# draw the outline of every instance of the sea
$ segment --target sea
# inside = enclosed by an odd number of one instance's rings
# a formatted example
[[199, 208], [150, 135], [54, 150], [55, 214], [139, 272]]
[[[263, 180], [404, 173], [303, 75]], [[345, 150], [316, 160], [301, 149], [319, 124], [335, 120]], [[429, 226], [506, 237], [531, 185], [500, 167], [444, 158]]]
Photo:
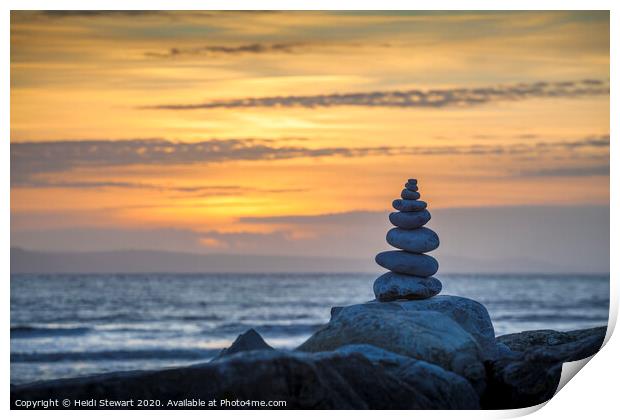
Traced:
[[[115, 371], [154, 369], [205, 362], [214, 357], [240, 334], [251, 328], [257, 330], [271, 346], [282, 348], [295, 348], [329, 320], [331, 307], [361, 303], [373, 299], [372, 284], [377, 275], [363, 274], [131, 274], [11, 275], [11, 296], [10, 379], [13, 384]], [[440, 275], [444, 287], [442, 294], [462, 296], [477, 300], [486, 306], [494, 324], [496, 335], [539, 329], [569, 330], [607, 325], [609, 310], [609, 275]]]

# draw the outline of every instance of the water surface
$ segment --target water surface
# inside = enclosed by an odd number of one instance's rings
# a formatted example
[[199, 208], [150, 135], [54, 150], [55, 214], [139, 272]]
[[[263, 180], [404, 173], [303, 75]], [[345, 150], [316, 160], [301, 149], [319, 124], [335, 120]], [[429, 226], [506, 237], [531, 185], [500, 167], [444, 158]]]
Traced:
[[[270, 345], [289, 348], [298, 345], [328, 320], [331, 307], [364, 302], [373, 299], [372, 284], [376, 276], [367, 274], [137, 274], [119, 275], [11, 275], [11, 384], [121, 370], [148, 369], [207, 361], [248, 328], [256, 328]], [[486, 306], [494, 323], [497, 335], [533, 329], [571, 330], [607, 324], [609, 304], [609, 276], [531, 275], [442, 275], [443, 293], [468, 297], [477, 300]]]

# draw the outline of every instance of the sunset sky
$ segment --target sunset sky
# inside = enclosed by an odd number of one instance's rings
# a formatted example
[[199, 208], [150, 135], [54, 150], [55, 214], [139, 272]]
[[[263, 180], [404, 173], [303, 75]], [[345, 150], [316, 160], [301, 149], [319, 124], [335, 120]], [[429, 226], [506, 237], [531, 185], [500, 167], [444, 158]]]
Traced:
[[[350, 256], [372, 259], [374, 250], [387, 249], [383, 236], [388, 226], [386, 215], [407, 178], [418, 177], [423, 198], [428, 201], [441, 237], [451, 254], [468, 254], [465, 236], [481, 230], [490, 213], [513, 218], [494, 223], [513, 227], [514, 247], [498, 251], [493, 258], [516, 257], [516, 251], [530, 248], [561, 265], [562, 260], [532, 235], [519, 236], [522, 229], [542, 230], [558, 211], [566, 211], [565, 229], [588, 223], [561, 240], [570, 244], [585, 239], [590, 253], [608, 261], [608, 218], [583, 216], [609, 206], [609, 12], [12, 12], [11, 17], [11, 212], [12, 246], [45, 251], [81, 251], [119, 249], [155, 249], [203, 253]], [[474, 252], [497, 251], [496, 243], [478, 241]], [[521, 207], [532, 210], [527, 228], [518, 224]], [[580, 247], [557, 251], [569, 261]], [[466, 234], [457, 226], [469, 225]]]

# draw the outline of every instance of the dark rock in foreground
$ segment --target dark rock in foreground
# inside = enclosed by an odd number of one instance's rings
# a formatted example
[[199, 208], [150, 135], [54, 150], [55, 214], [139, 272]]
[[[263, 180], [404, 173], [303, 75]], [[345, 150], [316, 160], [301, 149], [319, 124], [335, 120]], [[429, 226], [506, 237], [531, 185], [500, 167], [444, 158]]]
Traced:
[[497, 341], [510, 348], [514, 352], [487, 363], [487, 393], [483, 396], [482, 403], [485, 408], [499, 409], [504, 408], [520, 408], [536, 405], [547, 401], [554, 395], [559, 383], [563, 363], [583, 359], [591, 356], [597, 352], [602, 346], [606, 331], [606, 326], [588, 329], [566, 332], [559, 332], [551, 330], [528, 331], [516, 334], [511, 334], [498, 337]]
[[[469, 382], [459, 375], [446, 371], [435, 365], [419, 360], [402, 356], [370, 345], [348, 345], [335, 350], [340, 354], [358, 354], [381, 366], [389, 373], [411, 386], [437, 405], [439, 403], [443, 409], [479, 409], [479, 398], [476, 392]], [[332, 353], [323, 353], [327, 355]]]
[[[513, 351], [521, 352], [535, 348], [542, 347], [547, 348], [548, 351], [561, 350], [563, 345], [571, 343], [580, 346], [583, 340], [594, 340], [592, 346], [600, 348], [603, 342], [607, 328], [605, 327], [599, 327], [590, 329], [562, 332], [551, 330], [542, 330], [526, 331], [521, 333], [504, 335], [497, 337], [497, 341], [504, 344]], [[582, 357], [578, 353], [575, 361], [588, 356]]]
[[[419, 312], [430, 311], [439, 312], [449, 317], [474, 338], [478, 343], [482, 352], [482, 356], [484, 360], [496, 358], [498, 351], [494, 330], [490, 317], [485, 307], [477, 301], [463, 297], [447, 295], [440, 295], [427, 299], [413, 301], [409, 300], [399, 300], [393, 301], [388, 304], [376, 301], [371, 301], [367, 303], [353, 306], [368, 307], [379, 310], [392, 310], [419, 311]], [[333, 318], [343, 310], [343, 307], [334, 307], [331, 314]]]
[[[414, 357], [420, 351], [406, 350], [409, 356], [381, 348], [391, 343], [341, 345], [330, 351], [319, 351], [314, 353], [277, 351], [272, 349], [247, 351], [240, 349], [267, 346], [256, 332], [242, 334], [231, 348], [237, 350], [210, 363], [157, 371], [124, 372], [79, 378], [48, 381], [11, 387], [11, 408], [18, 408], [16, 400], [44, 400], [49, 399], [94, 400], [160, 400], [161, 406], [141, 408], [210, 408], [178, 405], [186, 400], [199, 399], [207, 402], [214, 399], [218, 402], [217, 408], [245, 408], [238, 406], [221, 406], [221, 400], [285, 401], [287, 409], [497, 409], [526, 407], [544, 402], [553, 396], [558, 384], [563, 362], [592, 356], [601, 347], [606, 327], [563, 333], [549, 330], [525, 332], [498, 337], [499, 346], [505, 348], [496, 359], [485, 361], [484, 393], [477, 392], [471, 381], [453, 371]], [[433, 311], [419, 311], [420, 316], [437, 315], [448, 324], [458, 325], [447, 316]], [[425, 333], [409, 337], [407, 342], [414, 346], [426, 341]], [[386, 311], [377, 309], [385, 304], [371, 303], [377, 313], [386, 315]], [[469, 335], [462, 330], [455, 336], [464, 338]], [[392, 308], [396, 314], [408, 311]], [[340, 317], [347, 307], [334, 316]], [[357, 313], [368, 313], [373, 310], [368, 309]], [[403, 336], [412, 331], [403, 331]]]
[[481, 349], [473, 337], [447, 316], [435, 311], [409, 311], [402, 309], [397, 303], [377, 303], [379, 304], [356, 305], [345, 307], [323, 328], [296, 349], [305, 352], [317, 352], [332, 351], [349, 344], [368, 344], [404, 356], [428, 362], [455, 373], [469, 380], [480, 393], [484, 386], [484, 378], [485, 374]]
[[[154, 399], [162, 401], [160, 408], [174, 409], [179, 407], [168, 406], [168, 401], [182, 401], [187, 399], [224, 400], [285, 401], [287, 409], [424, 409], [459, 408], [463, 404], [471, 409], [477, 407], [477, 401], [462, 402], [464, 395], [475, 395], [462, 378], [453, 377], [434, 372], [432, 366], [409, 367], [412, 373], [407, 372], [408, 367], [404, 365], [401, 379], [378, 363], [373, 363], [360, 352], [347, 351], [313, 355], [298, 353], [265, 350], [239, 353], [211, 363], [154, 372], [133, 372], [102, 375], [79, 379], [56, 380], [27, 386], [15, 387], [11, 393], [11, 404], [15, 409], [15, 400], [38, 400], [53, 398], [76, 400], [105, 399], [115, 400], [130, 399]], [[417, 389], [413, 386], [424, 378], [434, 378], [439, 376], [442, 382], [431, 381], [428, 386]], [[428, 374], [417, 379], [410, 377], [423, 370]], [[406, 382], [405, 377], [413, 382]]]
[[218, 359], [222, 357], [229, 356], [236, 353], [253, 350], [273, 350], [273, 348], [266, 343], [260, 335], [260, 334], [253, 329], [249, 329], [248, 331], [238, 336], [236, 340], [232, 343], [230, 347], [223, 349], [217, 357]]

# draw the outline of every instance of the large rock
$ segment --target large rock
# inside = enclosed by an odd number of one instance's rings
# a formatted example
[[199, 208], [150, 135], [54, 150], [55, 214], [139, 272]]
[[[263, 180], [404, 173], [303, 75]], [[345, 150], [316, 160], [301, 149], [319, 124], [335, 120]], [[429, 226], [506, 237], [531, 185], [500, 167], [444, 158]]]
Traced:
[[[584, 339], [590, 339], [593, 347], [584, 349], [587, 355], [573, 360], [578, 360], [595, 353], [602, 345], [606, 332], [607, 327], [597, 327], [595, 328], [565, 332], [560, 332], [552, 330], [537, 330], [505, 335], [497, 337], [497, 341], [504, 344], [513, 351], [522, 352], [536, 348], [544, 348], [547, 352], [551, 352], [556, 349], [565, 351], [566, 347], [562, 347], [563, 345], [573, 343], [573, 345], [581, 346], [585, 343]], [[581, 356], [577, 352], [575, 356]]]
[[399, 228], [394, 228], [388, 231], [386, 238], [387, 242], [394, 247], [403, 250], [414, 253], [423, 253], [432, 251], [439, 247], [440, 243], [438, 235], [432, 230], [425, 227], [415, 229], [407, 230]]
[[405, 229], [415, 229], [423, 226], [431, 220], [431, 214], [427, 209], [415, 212], [394, 212], [390, 213], [389, 218], [390, 222], [395, 226]]
[[483, 398], [483, 408], [519, 408], [533, 406], [549, 400], [555, 393], [560, 380], [563, 363], [582, 359], [593, 355], [601, 348], [607, 327], [600, 327], [591, 329], [565, 332], [560, 332], [549, 330], [526, 331], [521, 333], [497, 337], [497, 341], [511, 349], [510, 353], [504, 353], [495, 360], [487, 362], [487, 388]]
[[218, 359], [227, 356], [240, 352], [254, 350], [273, 350], [273, 348], [266, 343], [260, 335], [260, 334], [253, 329], [249, 329], [248, 331], [238, 336], [236, 340], [232, 343], [230, 347], [223, 349], [217, 357]]
[[561, 374], [561, 363], [551, 363], [547, 360], [535, 357], [535, 355], [529, 355], [525, 357], [512, 356], [486, 362], [487, 376], [487, 386], [481, 402], [485, 409], [512, 409], [530, 407], [548, 401], [554, 394], [557, 389]]
[[483, 305], [474, 300], [458, 296], [440, 295], [428, 299], [416, 301], [400, 301], [394, 302], [407, 311], [437, 311], [449, 317], [460, 325], [463, 329], [474, 337], [479, 344], [482, 350], [484, 359], [494, 359], [497, 355], [497, 347], [493, 325], [487, 310]]
[[[371, 305], [355, 305], [342, 308], [339, 312], [327, 325], [317, 332], [297, 349], [301, 351], [312, 352], [331, 351], [348, 344], [369, 344], [405, 356], [426, 361], [458, 374], [469, 380], [478, 392], [484, 387], [484, 371], [481, 350], [476, 340], [454, 321], [445, 315], [434, 311], [406, 311], [394, 302]], [[391, 305], [393, 310], [385, 310], [385, 307]]]
[[[169, 405], [169, 401], [180, 402], [196, 400], [237, 401], [285, 401], [287, 409], [419, 409], [472, 408], [478, 402], [463, 379], [458, 376], [406, 359], [402, 367], [385, 368], [387, 356], [371, 355], [375, 363], [364, 354], [369, 352], [351, 349], [333, 353], [309, 354], [267, 350], [259, 351], [241, 352], [211, 363], [151, 372], [125, 372], [72, 379], [50, 381], [11, 388], [11, 408], [18, 408], [16, 400], [68, 399], [72, 400], [160, 400], [162, 405], [154, 408], [209, 408], [205, 407]], [[217, 408], [262, 408], [259, 406], [240, 406], [216, 407]], [[433, 382], [422, 384], [424, 378]]]
[[[264, 401], [285, 401], [288, 409], [476, 409], [480, 398], [480, 407], [484, 409], [503, 409], [527, 407], [545, 402], [553, 396], [559, 382], [563, 362], [591, 356], [601, 347], [606, 327], [560, 333], [555, 331], [532, 331], [500, 337], [499, 341], [508, 341], [520, 351], [506, 351], [505, 356], [486, 363], [486, 390], [481, 394], [472, 389], [472, 384], [461, 376], [440, 367], [384, 348], [391, 343], [392, 326], [388, 326], [384, 342], [377, 346], [361, 344], [345, 345], [328, 352], [306, 353], [269, 350], [241, 351], [211, 363], [157, 371], [121, 372], [80, 378], [49, 381], [11, 387], [11, 408], [17, 409], [16, 400], [29, 401], [57, 399], [84, 400], [161, 400], [161, 408], [210, 408], [177, 404], [195, 400]], [[448, 335], [440, 342], [440, 346], [450, 346], [452, 354], [458, 354], [459, 348], [453, 337], [462, 336], [463, 330], [444, 328], [447, 318], [439, 313], [430, 311], [414, 312], [406, 311], [397, 304], [376, 304], [358, 305], [355, 312], [374, 313], [391, 320], [396, 312], [408, 315], [416, 314], [426, 317]], [[444, 348], [432, 349], [432, 340], [423, 329], [410, 339], [412, 346], [406, 352], [436, 351], [443, 354]], [[353, 314], [348, 307], [340, 310], [335, 316], [351, 318]], [[377, 338], [383, 330], [377, 328], [367, 333]], [[404, 328], [401, 335], [408, 335], [412, 329]], [[409, 322], [419, 325], [416, 316]], [[237, 405], [224, 408], [245, 408]]]
[[428, 255], [420, 254], [415, 254], [404, 251], [385, 251], [376, 255], [375, 260], [379, 265], [393, 272], [403, 274], [408, 274], [414, 276], [425, 277], [429, 277], [435, 274], [438, 270], [439, 266], [437, 260]]
[[[418, 391], [431, 401], [435, 401], [438, 408], [447, 409], [479, 409], [479, 397], [469, 382], [462, 377], [452, 372], [447, 371], [436, 365], [399, 355], [371, 345], [348, 345], [339, 348], [334, 352], [345, 355], [361, 355], [379, 365], [389, 373]], [[333, 353], [317, 353], [317, 355], [325, 354], [329, 355]]]
[[[449, 317], [457, 323], [477, 341], [482, 351], [483, 359], [487, 360], [497, 358], [499, 350], [494, 333], [494, 328], [487, 310], [483, 305], [476, 301], [462, 297], [446, 295], [441, 295], [426, 299], [413, 301], [407, 300], [396, 300], [386, 304], [376, 300], [358, 306], [372, 306], [373, 309], [391, 311], [401, 309], [408, 311], [434, 311], [439, 312]], [[331, 312], [332, 319], [337, 316], [344, 307], [332, 307]]]
[[399, 299], [426, 299], [436, 295], [441, 292], [442, 286], [440, 281], [433, 277], [418, 277], [389, 272], [376, 279], [373, 285], [373, 290], [376, 298], [380, 301], [391, 301]]

